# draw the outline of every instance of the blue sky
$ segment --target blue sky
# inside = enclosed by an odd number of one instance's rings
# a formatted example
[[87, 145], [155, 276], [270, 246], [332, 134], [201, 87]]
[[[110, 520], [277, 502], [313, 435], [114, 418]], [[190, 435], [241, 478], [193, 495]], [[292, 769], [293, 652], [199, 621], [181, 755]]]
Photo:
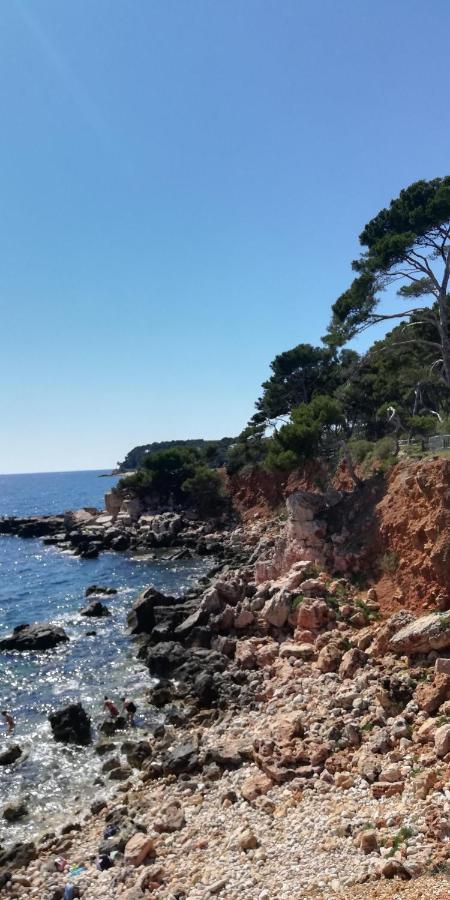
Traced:
[[10, 0], [0, 5], [0, 280], [1, 472], [109, 467], [133, 445], [153, 440], [239, 433], [248, 418], [273, 356], [301, 341], [317, 342], [326, 329], [331, 304], [351, 279], [350, 263], [358, 251], [357, 237], [366, 221], [411, 181], [449, 173], [448, 58], [450, 7], [447, 0], [376, 0], [226, 0]]

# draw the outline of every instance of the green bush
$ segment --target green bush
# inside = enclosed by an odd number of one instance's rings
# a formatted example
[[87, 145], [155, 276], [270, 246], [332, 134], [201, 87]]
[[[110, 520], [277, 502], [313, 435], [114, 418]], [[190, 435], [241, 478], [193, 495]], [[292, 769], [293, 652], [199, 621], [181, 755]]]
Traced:
[[226, 500], [223, 487], [223, 480], [217, 471], [211, 469], [206, 466], [198, 466], [195, 470], [194, 474], [185, 481], [182, 486], [182, 490], [190, 501], [192, 505], [201, 515], [208, 516], [218, 516], [224, 511], [226, 504]]

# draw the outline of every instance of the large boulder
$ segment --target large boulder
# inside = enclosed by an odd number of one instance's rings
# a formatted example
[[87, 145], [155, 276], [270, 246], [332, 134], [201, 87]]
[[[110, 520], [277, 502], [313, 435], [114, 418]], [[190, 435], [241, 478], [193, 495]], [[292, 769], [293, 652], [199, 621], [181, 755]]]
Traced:
[[155, 607], [162, 607], [169, 606], [176, 602], [175, 598], [165, 596], [158, 591], [152, 586], [143, 591], [134, 602], [131, 610], [127, 618], [127, 623], [131, 634], [150, 634], [156, 622], [155, 613]]
[[89, 717], [80, 703], [75, 704], [71, 704], [60, 710], [50, 714], [49, 719], [53, 734], [54, 740], [72, 744], [85, 745], [90, 744], [92, 740], [91, 729], [91, 722]]
[[450, 647], [450, 612], [436, 612], [414, 620], [400, 629], [390, 638], [389, 649], [398, 653], [411, 655], [417, 653], [427, 653], [432, 650], [437, 650]]
[[9, 650], [26, 651], [33, 650], [44, 651], [53, 648], [61, 643], [68, 642], [69, 639], [63, 628], [45, 622], [41, 623], [35, 623], [31, 625], [25, 624], [20, 625], [15, 628], [12, 634], [0, 640], [0, 650]]

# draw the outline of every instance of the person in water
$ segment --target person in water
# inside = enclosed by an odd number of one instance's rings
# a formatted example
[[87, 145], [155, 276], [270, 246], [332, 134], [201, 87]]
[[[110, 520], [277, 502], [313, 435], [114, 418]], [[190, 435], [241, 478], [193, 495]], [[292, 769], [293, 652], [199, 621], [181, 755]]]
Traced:
[[9, 714], [7, 710], [2, 710], [1, 714], [4, 720], [7, 727], [7, 733], [8, 735], [12, 734], [15, 728], [15, 722], [11, 715]]
[[123, 697], [121, 701], [123, 705], [122, 708], [123, 713], [126, 717], [129, 725], [134, 725], [134, 717], [137, 711], [137, 707], [133, 700]]
[[112, 699], [105, 695], [104, 700], [104, 710], [106, 710], [112, 718], [118, 717], [119, 711], [116, 705]]

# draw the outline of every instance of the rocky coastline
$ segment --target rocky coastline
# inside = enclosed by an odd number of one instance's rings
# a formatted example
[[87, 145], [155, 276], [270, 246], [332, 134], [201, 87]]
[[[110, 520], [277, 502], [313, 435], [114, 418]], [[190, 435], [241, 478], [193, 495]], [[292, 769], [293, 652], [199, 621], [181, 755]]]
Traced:
[[[226, 900], [280, 900], [315, 897], [447, 897], [450, 848], [450, 616], [434, 601], [431, 608], [411, 611], [403, 601], [387, 612], [377, 585], [361, 588], [358, 577], [373, 552], [368, 533], [351, 534], [347, 522], [361, 522], [362, 509], [373, 524], [367, 495], [384, 504], [376, 484], [353, 496], [295, 491], [282, 511], [222, 528], [186, 520], [175, 511], [156, 516], [129, 508], [102, 513], [92, 510], [30, 520], [1, 520], [0, 532], [40, 538], [64, 550], [128, 549], [134, 552], [206, 553], [215, 559], [212, 571], [182, 598], [167, 597], [150, 586], [133, 603], [127, 620], [135, 651], [158, 683], [149, 690], [148, 703], [161, 712], [164, 722], [152, 735], [114, 730], [99, 742], [105, 780], [118, 782], [114, 798], [105, 798], [100, 784], [88, 810], [81, 804], [57, 833], [47, 831], [37, 842], [0, 850], [0, 889], [8, 896], [60, 900], [71, 873], [58, 870], [55, 859], [63, 857], [84, 869], [71, 879], [84, 900], [103, 898], [189, 900], [218, 896]], [[102, 872], [96, 863], [102, 853], [114, 863]], [[112, 546], [113, 541], [126, 536], [127, 547]]]

